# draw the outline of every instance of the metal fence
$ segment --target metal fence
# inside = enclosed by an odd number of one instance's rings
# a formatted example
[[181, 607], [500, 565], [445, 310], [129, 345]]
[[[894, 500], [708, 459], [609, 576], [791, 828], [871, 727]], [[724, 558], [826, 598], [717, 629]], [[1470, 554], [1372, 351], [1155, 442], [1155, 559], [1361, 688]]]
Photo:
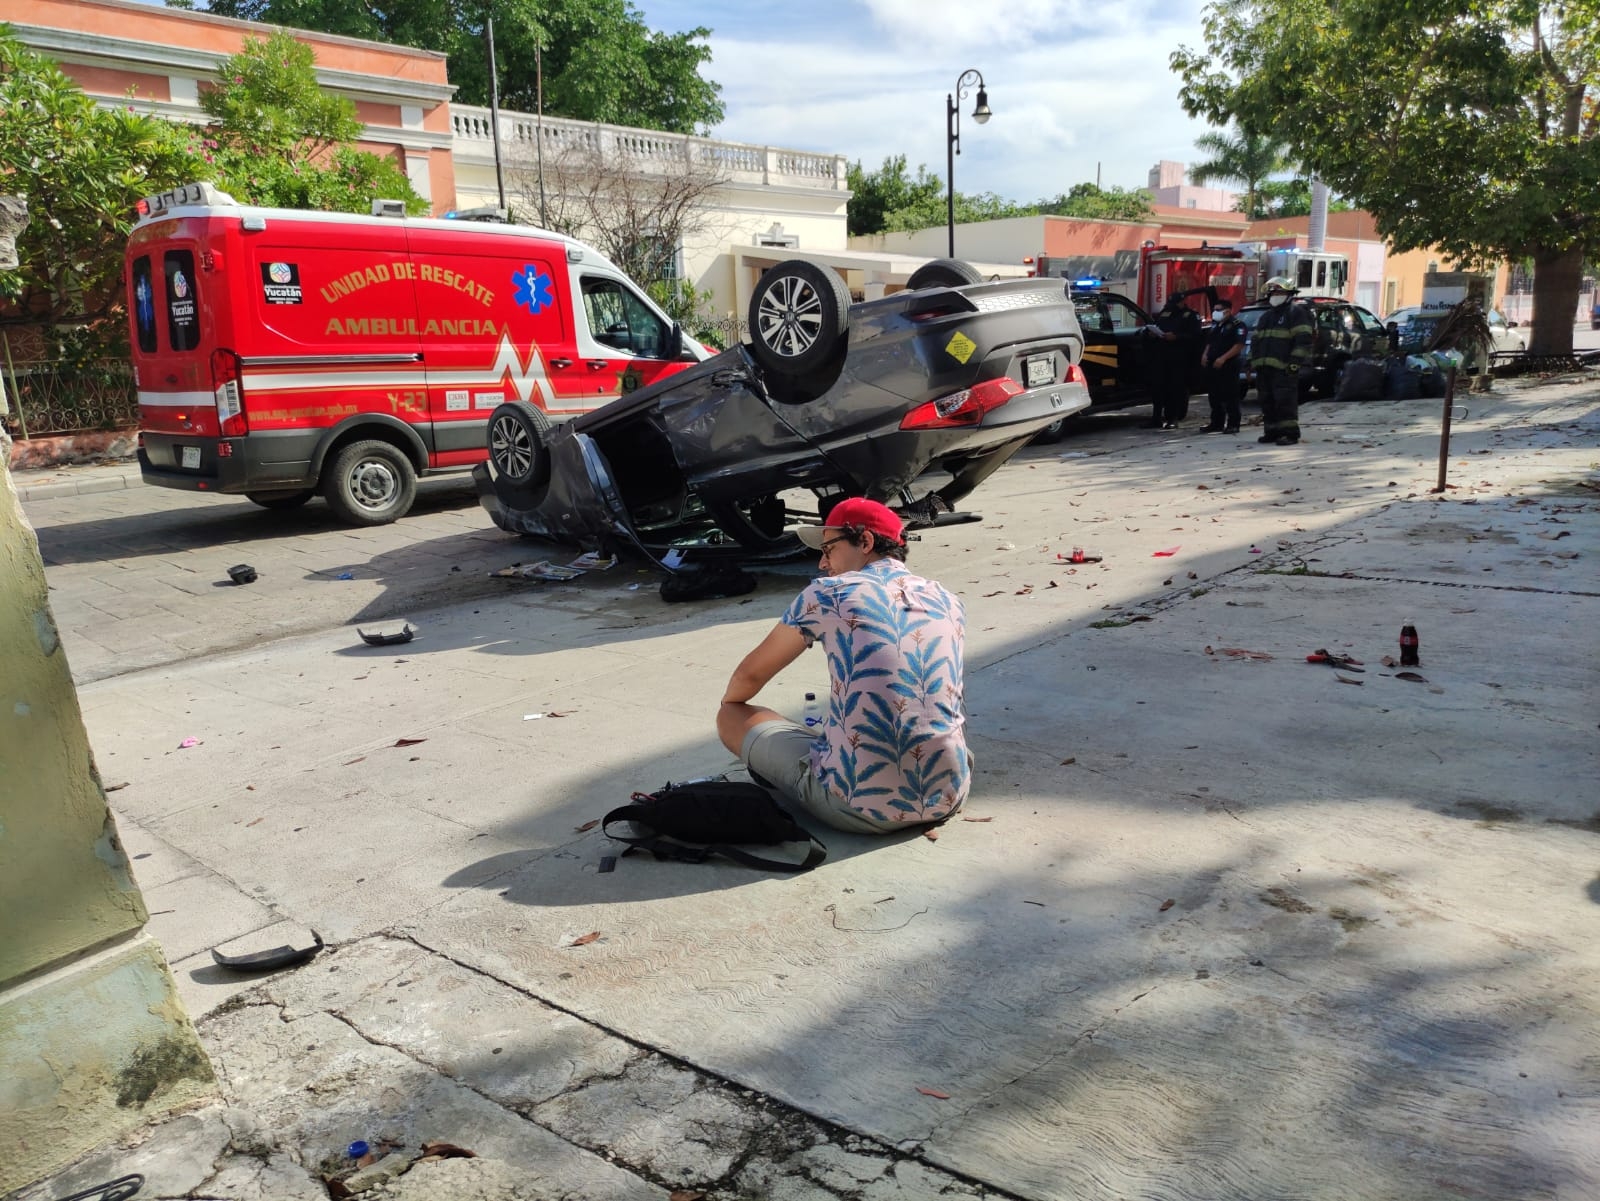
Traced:
[[4, 374], [8, 411], [2, 420], [13, 439], [129, 429], [138, 426], [137, 393], [131, 365], [124, 361], [108, 360], [77, 364], [42, 362], [9, 364], [0, 356], [0, 369]]

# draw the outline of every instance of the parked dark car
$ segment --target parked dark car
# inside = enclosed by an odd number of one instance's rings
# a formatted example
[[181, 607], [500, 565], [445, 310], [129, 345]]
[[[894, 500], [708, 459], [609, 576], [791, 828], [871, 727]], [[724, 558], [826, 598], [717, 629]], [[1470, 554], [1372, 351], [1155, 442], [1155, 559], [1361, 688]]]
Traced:
[[[1355, 357], [1384, 355], [1388, 350], [1388, 335], [1383, 323], [1364, 307], [1338, 299], [1318, 297], [1294, 301], [1310, 309], [1316, 322], [1310, 370], [1301, 374], [1300, 385], [1302, 398], [1315, 393], [1325, 396], [1333, 396], [1345, 364]], [[1260, 302], [1239, 310], [1238, 317], [1252, 333], [1241, 357], [1241, 386], [1246, 390], [1254, 386], [1255, 374], [1250, 358], [1254, 327], [1270, 306]]]
[[[1165, 352], [1161, 342], [1148, 333], [1155, 320], [1128, 296], [1095, 288], [1073, 288], [1073, 301], [1085, 344], [1082, 366], [1088, 383], [1093, 409], [1113, 409], [1152, 401], [1150, 389], [1157, 356]], [[1199, 352], [1196, 348], [1191, 392], [1203, 390], [1204, 383], [1198, 365]]]
[[861, 494], [895, 506], [913, 527], [970, 518], [951, 510], [1046, 425], [1091, 403], [1079, 364], [1084, 346], [1064, 280], [1035, 278], [984, 283], [968, 264], [938, 259], [913, 274], [907, 290], [855, 305], [835, 270], [794, 259], [766, 271], [749, 305], [750, 341], [559, 426], [522, 401], [500, 405], [489, 422], [490, 462], [474, 469], [481, 502], [499, 527], [609, 552], [633, 550], [659, 562], [676, 550], [705, 557], [782, 558], [801, 549], [791, 525], [820, 520], [840, 498]]

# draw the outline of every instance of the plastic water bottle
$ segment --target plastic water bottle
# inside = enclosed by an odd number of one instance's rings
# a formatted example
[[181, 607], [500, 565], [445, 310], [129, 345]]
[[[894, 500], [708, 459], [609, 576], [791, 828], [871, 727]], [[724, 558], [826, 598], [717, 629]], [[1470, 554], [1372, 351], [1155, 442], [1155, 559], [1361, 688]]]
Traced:
[[807, 692], [804, 697], [802, 712], [802, 724], [809, 729], [815, 729], [821, 726], [824, 721], [823, 708], [815, 693]]
[[1419, 637], [1412, 621], [1408, 618], [1404, 623], [1400, 636], [1400, 662], [1402, 666], [1416, 666], [1420, 665], [1419, 653], [1420, 649]]

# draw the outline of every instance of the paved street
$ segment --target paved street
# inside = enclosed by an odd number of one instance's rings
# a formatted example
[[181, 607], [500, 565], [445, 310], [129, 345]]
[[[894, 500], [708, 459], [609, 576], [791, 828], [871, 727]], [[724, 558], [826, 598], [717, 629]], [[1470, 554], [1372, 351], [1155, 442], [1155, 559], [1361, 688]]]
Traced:
[[[730, 665], [768, 628], [804, 572], [766, 573], [752, 597], [670, 607], [626, 567], [555, 586], [490, 581], [488, 568], [553, 552], [497, 533], [461, 493], [376, 536], [337, 530], [315, 506], [286, 520], [237, 503], [131, 490], [29, 500], [97, 758], [159, 937], [220, 1073], [226, 1105], [162, 1127], [137, 1153], [109, 1152], [27, 1201], [138, 1169], [158, 1196], [313, 1197], [351, 1139], [460, 1142], [481, 1158], [420, 1165], [375, 1195], [476, 1197], [827, 1198], [1586, 1198], [1600, 1194], [1600, 951], [1596, 951], [1596, 668], [1589, 650], [1600, 605], [1600, 383], [1592, 375], [1462, 398], [1446, 494], [1434, 497], [1439, 401], [1307, 406], [1300, 447], [1137, 427], [1136, 413], [1095, 420], [1069, 442], [1029, 449], [971, 498], [985, 522], [925, 533], [910, 561], [962, 593], [969, 610], [968, 705], [978, 771], [967, 815], [930, 840], [829, 837], [830, 861], [798, 879], [629, 857], [600, 875], [610, 844], [588, 825], [634, 789], [729, 767], [710, 725]], [[275, 945], [313, 927], [331, 944], [311, 965], [258, 983], [216, 969], [209, 948]], [[364, 648], [349, 623], [405, 615], [421, 630], [406, 648]], [[1407, 618], [1422, 632], [1420, 680], [1383, 666]], [[826, 670], [805, 658], [774, 684], [772, 702], [794, 707]], [[1305, 663], [1322, 646], [1364, 661], [1360, 674]], [[263, 571], [249, 588], [211, 588], [241, 558]], [[1075, 568], [1058, 557], [1077, 544], [1105, 561]]]

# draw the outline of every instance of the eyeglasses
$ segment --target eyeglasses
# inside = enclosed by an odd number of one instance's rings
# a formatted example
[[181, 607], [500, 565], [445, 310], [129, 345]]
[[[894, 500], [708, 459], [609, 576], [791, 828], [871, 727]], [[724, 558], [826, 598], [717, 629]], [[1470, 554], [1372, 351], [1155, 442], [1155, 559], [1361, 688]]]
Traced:
[[817, 548], [819, 552], [824, 555], [828, 554], [833, 546], [842, 542], [850, 542], [854, 540], [851, 534], [844, 534], [830, 539], [826, 539], [821, 542]]

